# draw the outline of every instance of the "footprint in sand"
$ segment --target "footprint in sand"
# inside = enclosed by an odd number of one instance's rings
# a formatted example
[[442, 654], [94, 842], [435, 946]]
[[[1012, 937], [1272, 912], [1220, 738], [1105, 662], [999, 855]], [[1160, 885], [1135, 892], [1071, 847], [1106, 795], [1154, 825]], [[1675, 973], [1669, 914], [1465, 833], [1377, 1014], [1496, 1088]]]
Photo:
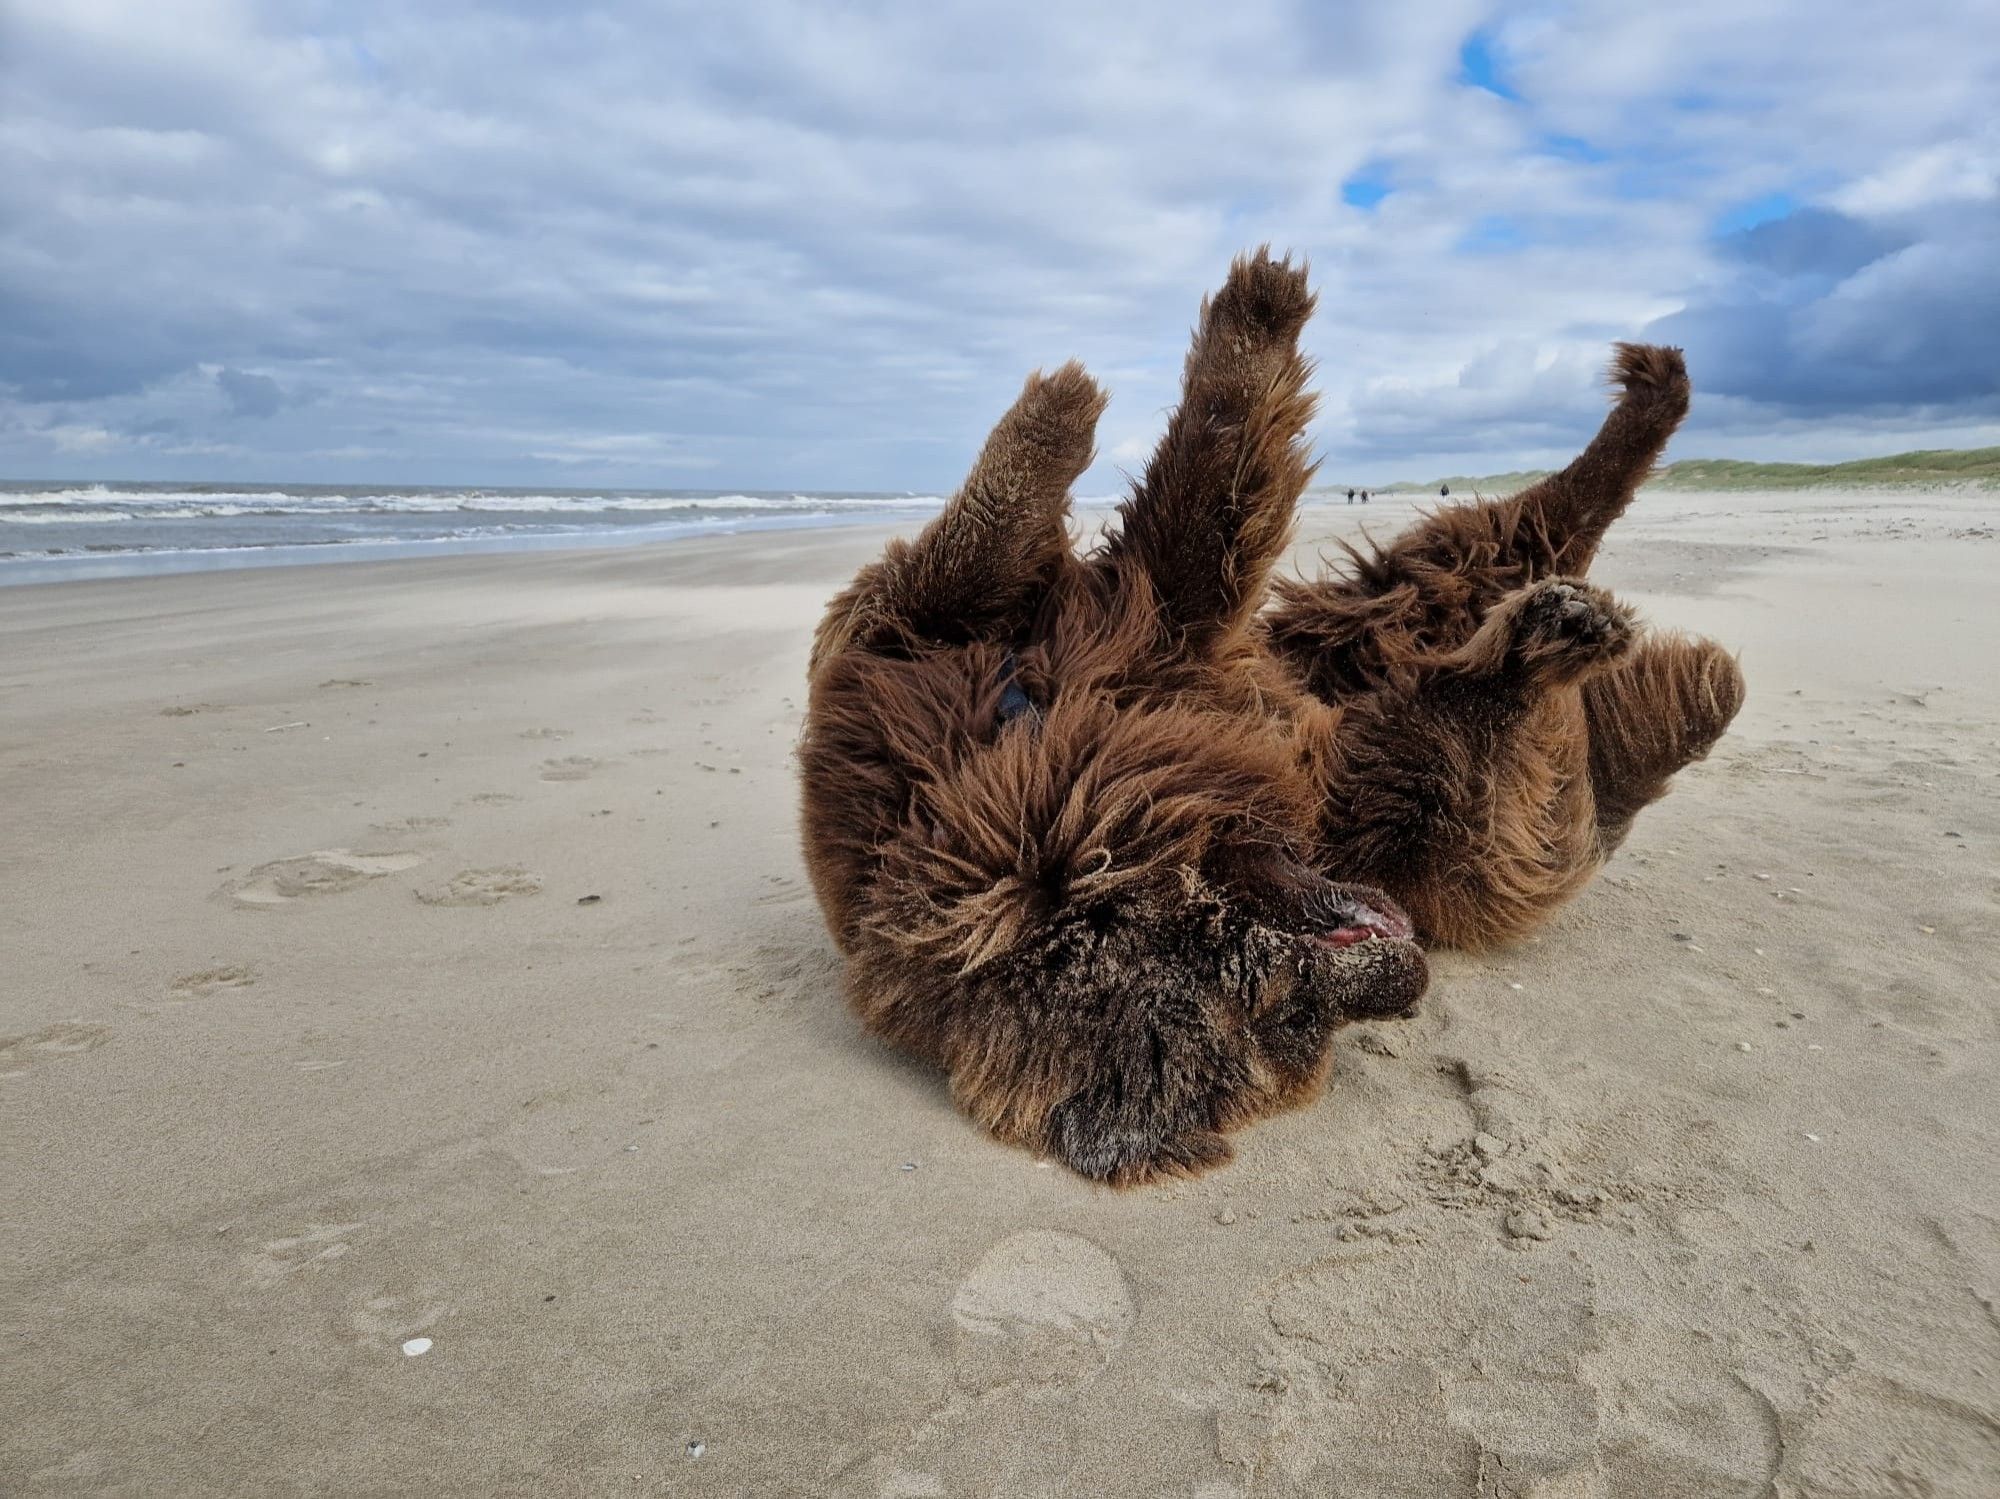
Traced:
[[[1582, 1262], [1550, 1261], [1528, 1276], [1504, 1249], [1469, 1256], [1446, 1283], [1412, 1274], [1405, 1254], [1373, 1245], [1345, 1247], [1276, 1285], [1265, 1312], [1276, 1341], [1267, 1346], [1256, 1389], [1269, 1397], [1257, 1460], [1281, 1472], [1309, 1450], [1352, 1451], [1351, 1492], [1373, 1494], [1489, 1492], [1461, 1479], [1497, 1470], [1515, 1481], [1509, 1493], [1559, 1495], [1593, 1493], [1602, 1417], [1595, 1387], [1575, 1374], [1578, 1356], [1599, 1353], [1608, 1334], [1594, 1275]], [[1337, 1387], [1328, 1387], [1318, 1372], [1333, 1357], [1341, 1368]], [[1663, 1489], [1616, 1487], [1605, 1492], [1658, 1493]], [[1398, 1432], [1396, 1443], [1381, 1442], [1385, 1430]]]
[[540, 891], [542, 884], [539, 877], [519, 867], [508, 866], [462, 871], [443, 885], [418, 890], [417, 898], [426, 905], [447, 906], [489, 906], [515, 896], [531, 895]]
[[1101, 1369], [1125, 1337], [1136, 1316], [1129, 1285], [1117, 1260], [1089, 1240], [1063, 1232], [1032, 1230], [1010, 1236], [991, 1247], [957, 1289], [951, 1303], [959, 1383], [973, 1393], [1012, 1384], [1059, 1385], [1072, 1383]]
[[103, 1045], [111, 1035], [108, 1027], [69, 1022], [52, 1025], [29, 1035], [0, 1037], [0, 1077], [22, 1076], [36, 1063], [82, 1054]]
[[588, 778], [600, 763], [593, 758], [581, 756], [570, 756], [544, 761], [540, 776], [543, 781], [556, 782], [580, 781]]
[[767, 876], [767, 881], [772, 888], [756, 897], [754, 903], [761, 907], [792, 905], [805, 901], [810, 891], [800, 882], [782, 876]]
[[231, 965], [182, 976], [172, 981], [169, 992], [172, 998], [183, 1001], [206, 997], [221, 990], [244, 988], [254, 984], [254, 975], [248, 965]]
[[[776, 1005], [802, 1010], [823, 1008], [828, 994], [839, 990], [841, 967], [838, 959], [816, 930], [798, 942], [764, 945], [747, 954], [735, 953], [713, 958], [690, 952], [676, 968], [689, 983], [718, 985], [756, 1005]], [[681, 945], [691, 945], [696, 939], [686, 938]]]
[[1852, 1494], [1972, 1495], [1993, 1490], [1976, 1486], [2000, 1473], [2000, 1424], [1974, 1404], [1954, 1399], [1950, 1393], [1891, 1378], [1862, 1373], [1841, 1376], [1832, 1381], [1793, 1442], [1791, 1475], [1803, 1493]]
[[320, 689], [348, 689], [368, 687], [374, 685], [371, 681], [360, 679], [335, 678], [326, 680], [319, 684]]
[[160, 710], [160, 716], [175, 717], [191, 716], [206, 712], [221, 711], [222, 705], [205, 702], [191, 704], [170, 706]]
[[483, 792], [474, 794], [468, 799], [471, 803], [481, 805], [501, 805], [515, 802], [519, 800], [517, 796], [503, 792]]
[[242, 1257], [250, 1284], [258, 1286], [272, 1286], [301, 1271], [326, 1269], [347, 1255], [350, 1248], [347, 1239], [367, 1227], [364, 1221], [329, 1225], [311, 1225], [298, 1235], [276, 1239], [263, 1245], [261, 1249]]
[[543, 727], [520, 732], [519, 738], [538, 741], [558, 741], [566, 739], [571, 736], [572, 730]]
[[424, 855], [411, 852], [359, 853], [336, 848], [274, 861], [257, 866], [217, 891], [246, 907], [267, 909], [287, 906], [300, 898], [339, 893], [381, 877], [424, 863]]
[[442, 816], [410, 815], [370, 825], [374, 831], [391, 834], [410, 833], [442, 829], [451, 825], [451, 819]]

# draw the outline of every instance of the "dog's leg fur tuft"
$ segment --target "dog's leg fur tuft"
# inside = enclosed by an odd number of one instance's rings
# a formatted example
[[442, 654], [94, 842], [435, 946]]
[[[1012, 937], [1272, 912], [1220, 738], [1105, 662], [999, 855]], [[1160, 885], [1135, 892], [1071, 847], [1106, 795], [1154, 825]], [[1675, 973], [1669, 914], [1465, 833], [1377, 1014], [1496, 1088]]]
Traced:
[[1294, 507], [1312, 472], [1302, 438], [1315, 402], [1306, 385], [1311, 369], [1298, 350], [1298, 338], [1314, 304], [1304, 267], [1262, 251], [1235, 261], [1226, 285], [1204, 305], [1183, 375], [1182, 398], [1131, 499], [1121, 507], [1121, 526], [1106, 548], [1113, 567], [1143, 573], [1153, 591], [1170, 646], [1198, 653], [1240, 634], [1264, 601], [1268, 574], [1290, 539]]

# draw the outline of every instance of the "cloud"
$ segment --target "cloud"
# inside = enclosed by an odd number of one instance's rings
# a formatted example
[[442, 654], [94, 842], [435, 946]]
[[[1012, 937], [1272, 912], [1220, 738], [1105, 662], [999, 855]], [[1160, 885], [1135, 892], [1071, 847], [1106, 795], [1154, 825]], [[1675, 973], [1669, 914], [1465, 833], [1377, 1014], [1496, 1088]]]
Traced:
[[1333, 8], [1292, 0], [1012, 11], [759, 0], [734, 7], [610, 3], [580, 11], [522, 4], [73, 0], [11, 18], [0, 184], [0, 464], [24, 473], [81, 449], [114, 474], [201, 478], [223, 460], [276, 478], [933, 489], [951, 483], [1028, 369], [1080, 355], [1114, 387], [1094, 488], [1158, 434], [1195, 307], [1234, 251], [1267, 239], [1311, 255], [1323, 297], [1309, 340], [1320, 363], [1327, 472], [1550, 461], [1590, 430], [1607, 342], [1664, 326], [1690, 342], [1707, 434], [1741, 450], [1870, 432], [1981, 431], [1971, 313], [1990, 318], [1993, 50], [1970, 45], [1975, 7], [1912, 0], [1886, 30], [1849, 0], [1800, 27], [1794, 5], [1699, 0], [1667, 12], [1606, 4]]
[[215, 381], [236, 417], [268, 418], [283, 409], [292, 399], [276, 380], [268, 376], [223, 367], [215, 372]]
[[2000, 417], [2000, 361], [1994, 357], [1991, 330], [2000, 324], [2000, 205], [1954, 200], [1867, 220], [1829, 208], [1809, 207], [1724, 239], [1717, 251], [1729, 269], [1683, 309], [1649, 326], [1647, 337], [1684, 344], [1709, 389], [1776, 411], [1824, 415], [1878, 411], [1921, 411], [1935, 418]]
[[1797, 207], [1722, 236], [1716, 249], [1719, 257], [1783, 277], [1838, 280], [1909, 244], [1909, 238], [1888, 225], [1867, 222], [1827, 208]]

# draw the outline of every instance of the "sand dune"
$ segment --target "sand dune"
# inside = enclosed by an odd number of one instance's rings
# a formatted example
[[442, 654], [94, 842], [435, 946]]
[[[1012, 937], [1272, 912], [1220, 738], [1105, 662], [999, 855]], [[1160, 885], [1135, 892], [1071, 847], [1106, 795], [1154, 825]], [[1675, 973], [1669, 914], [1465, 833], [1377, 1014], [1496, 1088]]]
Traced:
[[[1404, 1495], [1977, 1497], [2000, 1492], [2000, 1089], [2000, 682], [1991, 495], [1652, 495], [1617, 528], [1598, 570], [1655, 621], [1739, 644], [1752, 694], [1735, 731], [1638, 829], [1603, 877], [1541, 937], [1495, 959], [1442, 956], [1420, 1019], [1347, 1031], [1327, 1098], [1238, 1137], [1238, 1163], [1198, 1183], [1113, 1195], [987, 1140], [953, 1112], [938, 1080], [857, 1033], [796, 852], [792, 766], [807, 636], [823, 598], [881, 543], [877, 530], [690, 541], [656, 549], [327, 567], [1, 590], [0, 1108], [10, 1143], [2, 1490], [26, 1494]], [[1300, 552], [1404, 513], [1395, 502], [1309, 510]]]

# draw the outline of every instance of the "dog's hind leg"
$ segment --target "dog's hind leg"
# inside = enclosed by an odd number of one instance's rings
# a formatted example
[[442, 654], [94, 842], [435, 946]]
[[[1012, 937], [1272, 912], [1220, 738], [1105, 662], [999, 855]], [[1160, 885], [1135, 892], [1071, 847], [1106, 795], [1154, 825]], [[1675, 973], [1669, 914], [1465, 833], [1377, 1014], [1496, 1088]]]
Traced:
[[1745, 695], [1744, 679], [1734, 658], [1716, 642], [1679, 636], [1650, 638], [1615, 668], [1588, 680], [1582, 688], [1589, 740], [1589, 776], [1595, 799], [1599, 842], [1607, 856], [1624, 840], [1638, 811], [1664, 794], [1674, 772], [1707, 754], [1737, 714]]
[[1405, 529], [1386, 545], [1351, 550], [1346, 572], [1307, 582], [1276, 581], [1277, 606], [1266, 620], [1275, 647], [1292, 658], [1317, 692], [1330, 698], [1379, 684], [1396, 656], [1409, 646], [1443, 651], [1467, 640], [1504, 597], [1545, 578], [1584, 576], [1609, 525], [1624, 511], [1688, 409], [1689, 387], [1681, 354], [1672, 348], [1620, 344], [1611, 373], [1624, 392], [1595, 438], [1569, 466], [1508, 499], [1450, 504]]
[[1510, 596], [1490, 612], [1473, 638], [1458, 650], [1400, 675], [1396, 683], [1343, 704], [1323, 754], [1321, 844], [1328, 867], [1383, 888], [1407, 908], [1425, 939], [1475, 950], [1522, 936], [1580, 888], [1602, 861], [1587, 765], [1580, 686], [1616, 668], [1635, 638], [1630, 615], [1608, 595], [1577, 580], [1550, 579]]
[[1142, 573], [1150, 584], [1170, 638], [1189, 649], [1200, 649], [1244, 629], [1265, 598], [1266, 579], [1290, 538], [1294, 507], [1312, 472], [1301, 436], [1315, 404], [1305, 386], [1311, 369], [1298, 350], [1298, 338], [1314, 306], [1305, 268], [1260, 252], [1237, 259], [1222, 290], [1205, 301], [1184, 370], [1181, 400], [1102, 554], [1109, 567]]
[[1544, 576], [1584, 576], [1607, 529], [1626, 509], [1688, 411], [1690, 387], [1681, 350], [1668, 347], [1618, 343], [1610, 375], [1623, 392], [1595, 437], [1568, 466], [1507, 499], [1449, 506], [1402, 532], [1365, 571], [1391, 579], [1410, 574], [1455, 578], [1470, 585], [1470, 600], [1475, 607]]
[[1608, 527], [1625, 511], [1687, 413], [1691, 394], [1682, 351], [1671, 347], [1619, 343], [1610, 374], [1623, 393], [1595, 437], [1571, 464], [1501, 504], [1518, 512], [1517, 534], [1532, 576], [1585, 574]]

